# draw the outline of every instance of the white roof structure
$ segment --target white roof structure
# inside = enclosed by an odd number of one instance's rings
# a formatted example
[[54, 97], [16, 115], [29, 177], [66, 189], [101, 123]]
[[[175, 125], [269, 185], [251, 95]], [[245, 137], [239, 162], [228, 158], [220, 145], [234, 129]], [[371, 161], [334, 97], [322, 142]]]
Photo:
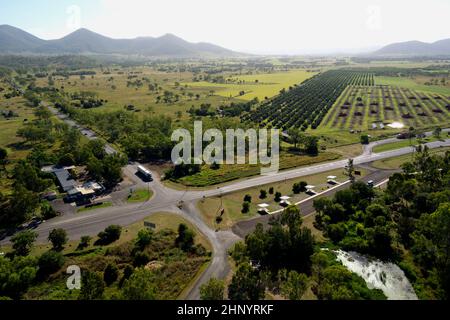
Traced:
[[279, 198], [284, 201], [291, 199], [290, 198], [289, 196], [288, 196], [283, 196]]
[[263, 204], [259, 204], [258, 207], [262, 208], [266, 208], [269, 207], [269, 204], [265, 203], [261, 203]]
[[146, 175], [150, 175], [151, 177], [151, 172], [147, 169], [141, 165], [138, 165], [138, 171], [140, 171], [142, 173]]

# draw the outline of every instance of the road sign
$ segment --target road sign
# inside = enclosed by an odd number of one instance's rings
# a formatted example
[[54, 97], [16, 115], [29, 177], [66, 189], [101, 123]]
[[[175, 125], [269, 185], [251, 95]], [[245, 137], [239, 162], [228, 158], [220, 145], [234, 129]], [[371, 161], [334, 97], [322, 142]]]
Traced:
[[148, 228], [154, 229], [156, 228], [156, 224], [150, 222], [144, 221], [144, 226]]

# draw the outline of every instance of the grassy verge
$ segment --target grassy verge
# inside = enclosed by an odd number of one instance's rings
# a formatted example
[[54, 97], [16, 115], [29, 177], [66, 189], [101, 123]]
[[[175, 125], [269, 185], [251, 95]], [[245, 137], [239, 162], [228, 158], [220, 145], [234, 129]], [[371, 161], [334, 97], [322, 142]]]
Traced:
[[133, 191], [133, 193], [129, 195], [128, 199], [127, 197], [127, 202], [132, 203], [146, 202], [147, 201], [152, 197], [153, 193], [151, 190], [145, 189], [140, 189]]
[[[372, 166], [381, 169], [385, 169], [390, 170], [399, 169], [403, 163], [405, 163], [409, 161], [411, 161], [412, 157], [411, 153], [406, 155], [379, 160], [378, 160], [372, 163]], [[450, 148], [446, 147], [448, 148], [443, 148], [433, 149], [429, 151], [432, 154], [442, 154], [447, 151], [450, 151]]]
[[395, 142], [379, 145], [374, 148], [373, 147], [373, 152], [378, 153], [398, 149], [412, 145], [417, 145], [421, 143], [426, 143], [434, 141], [437, 141], [438, 139], [434, 137], [428, 137], [424, 139], [417, 139], [415, 138], [410, 141], [409, 139], [401, 140], [397, 142]]
[[[191, 176], [187, 176], [175, 181], [185, 186], [192, 187], [202, 187], [216, 185], [235, 180], [258, 175], [261, 173], [261, 167], [257, 165], [242, 164], [244, 165], [234, 164], [236, 165], [223, 165], [218, 169], [214, 170], [207, 166], [203, 166], [201, 172], [198, 173]], [[316, 156], [299, 155], [289, 154], [282, 154], [280, 158], [280, 170], [282, 170], [315, 164], [322, 162], [331, 161], [340, 158], [340, 154], [329, 152], [324, 152]]]

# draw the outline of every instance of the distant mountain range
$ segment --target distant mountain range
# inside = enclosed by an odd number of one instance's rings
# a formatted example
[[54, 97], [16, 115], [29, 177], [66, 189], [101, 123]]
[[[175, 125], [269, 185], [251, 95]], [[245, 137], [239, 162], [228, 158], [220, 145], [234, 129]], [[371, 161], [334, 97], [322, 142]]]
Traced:
[[44, 40], [22, 30], [8, 25], [0, 25], [0, 54], [7, 54], [109, 54], [138, 55], [156, 57], [171, 57], [175, 58], [204, 57], [229, 57], [243, 55], [227, 49], [208, 43], [191, 43], [184, 40], [171, 34], [167, 34], [158, 38], [150, 37], [140, 37], [132, 39], [115, 39], [104, 36], [86, 29], [80, 29], [60, 39], [54, 40]]
[[[83, 28], [76, 31], [60, 39], [54, 40], [44, 40], [13, 26], [7, 25], [0, 25], [0, 54], [41, 54], [45, 55], [80, 54], [104, 54], [137, 55], [150, 57], [173, 58], [185, 58], [232, 57], [246, 55], [209, 43], [190, 43], [170, 33], [160, 37], [140, 37], [132, 39], [113, 39]], [[412, 41], [390, 44], [370, 54], [372, 56], [384, 56], [388, 57], [405, 56], [450, 56], [450, 38], [432, 43]]]
[[412, 41], [396, 43], [388, 45], [380, 49], [374, 53], [374, 55], [381, 56], [450, 56], [450, 39], [446, 39], [438, 41], [432, 43], [428, 43], [417, 41]]

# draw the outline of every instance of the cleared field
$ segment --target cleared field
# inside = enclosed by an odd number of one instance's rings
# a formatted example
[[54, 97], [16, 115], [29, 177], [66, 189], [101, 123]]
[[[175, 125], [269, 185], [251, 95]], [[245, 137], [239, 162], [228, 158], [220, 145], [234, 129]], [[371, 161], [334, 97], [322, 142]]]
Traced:
[[412, 126], [416, 128], [421, 128], [442, 125], [448, 125], [450, 118], [450, 98], [439, 94], [432, 94], [429, 92], [420, 92], [405, 88], [377, 85], [375, 86], [348, 86], [337, 100], [334, 105], [325, 118], [322, 126], [329, 129], [350, 130], [359, 130], [384, 131], [389, 129], [388, 125], [397, 122], [402, 124], [406, 127]]
[[443, 95], [450, 95], [450, 86], [438, 86], [434, 85], [432, 86], [423, 84], [427, 80], [418, 76], [413, 79], [404, 77], [394, 77], [380, 76], [376, 76], [375, 79], [376, 83], [380, 85], [384, 85], [397, 86], [413, 90], [426, 92], [431, 93], [435, 93]]
[[[272, 211], [283, 208], [278, 203], [274, 201], [274, 193], [279, 192], [284, 196], [286, 195], [291, 197], [290, 202], [294, 203], [310, 197], [306, 193], [293, 194], [292, 187], [294, 183], [304, 181], [311, 185], [314, 185], [317, 192], [325, 191], [332, 186], [327, 183], [327, 176], [333, 175], [337, 177], [336, 179], [339, 183], [347, 180], [343, 170], [338, 169], [318, 174], [271, 184], [256, 187], [229, 194], [219, 197], [208, 198], [199, 202], [198, 206], [206, 223], [214, 228], [228, 228], [238, 221], [248, 219], [257, 215], [257, 204], [264, 203], [270, 204], [268, 210]], [[248, 213], [242, 213], [243, 200], [245, 195], [250, 195], [252, 200], [250, 205], [250, 209]], [[268, 198], [260, 199], [260, 190], [264, 190], [268, 192], [271, 187], [275, 190], [273, 194], [266, 193]], [[224, 210], [221, 223], [217, 223], [216, 219], [222, 207]], [[366, 170], [361, 170], [362, 177], [366, 174]]]
[[229, 98], [236, 98], [246, 100], [250, 100], [257, 98], [262, 101], [267, 97], [269, 98], [279, 94], [280, 90], [284, 89], [288, 89], [288, 87], [298, 84], [315, 75], [316, 73], [303, 70], [296, 70], [292, 71], [269, 73], [265, 74], [245, 75], [234, 76], [228, 77], [226, 83], [194, 82], [183, 83], [183, 85], [187, 85], [190, 90], [196, 88], [200, 90], [208, 92], [212, 90], [214, 91], [214, 95], [217, 95]]
[[[231, 102], [223, 96], [211, 95], [209, 88], [189, 87], [180, 84], [192, 80], [192, 72], [161, 72], [149, 67], [118, 68], [94, 69], [95, 75], [82, 76], [72, 75], [66, 77], [58, 76], [53, 77], [53, 86], [70, 94], [76, 94], [82, 92], [96, 93], [96, 98], [105, 100], [102, 106], [84, 110], [88, 112], [95, 112], [102, 113], [112, 111], [122, 110], [131, 105], [135, 108], [129, 111], [143, 117], [147, 115], [160, 114], [169, 115], [175, 118], [187, 119], [189, 115], [185, 112], [193, 106], [197, 108], [203, 103], [209, 103], [214, 106]], [[47, 78], [38, 78], [37, 85], [43, 87], [48, 86], [49, 82]], [[231, 101], [238, 101], [236, 98]]]
[[[20, 143], [24, 140], [16, 135], [17, 130], [21, 128], [27, 121], [32, 121], [35, 117], [32, 108], [27, 106], [24, 99], [20, 97], [18, 97], [7, 99], [0, 93], [0, 147], [5, 148], [8, 153], [8, 163], [6, 166], [7, 171], [11, 170], [15, 162], [26, 157], [29, 151], [27, 147]], [[5, 173], [0, 172], [0, 192], [5, 193], [9, 193], [12, 180], [7, 178]], [[3, 113], [13, 112], [14, 116], [10, 117], [5, 117]]]

